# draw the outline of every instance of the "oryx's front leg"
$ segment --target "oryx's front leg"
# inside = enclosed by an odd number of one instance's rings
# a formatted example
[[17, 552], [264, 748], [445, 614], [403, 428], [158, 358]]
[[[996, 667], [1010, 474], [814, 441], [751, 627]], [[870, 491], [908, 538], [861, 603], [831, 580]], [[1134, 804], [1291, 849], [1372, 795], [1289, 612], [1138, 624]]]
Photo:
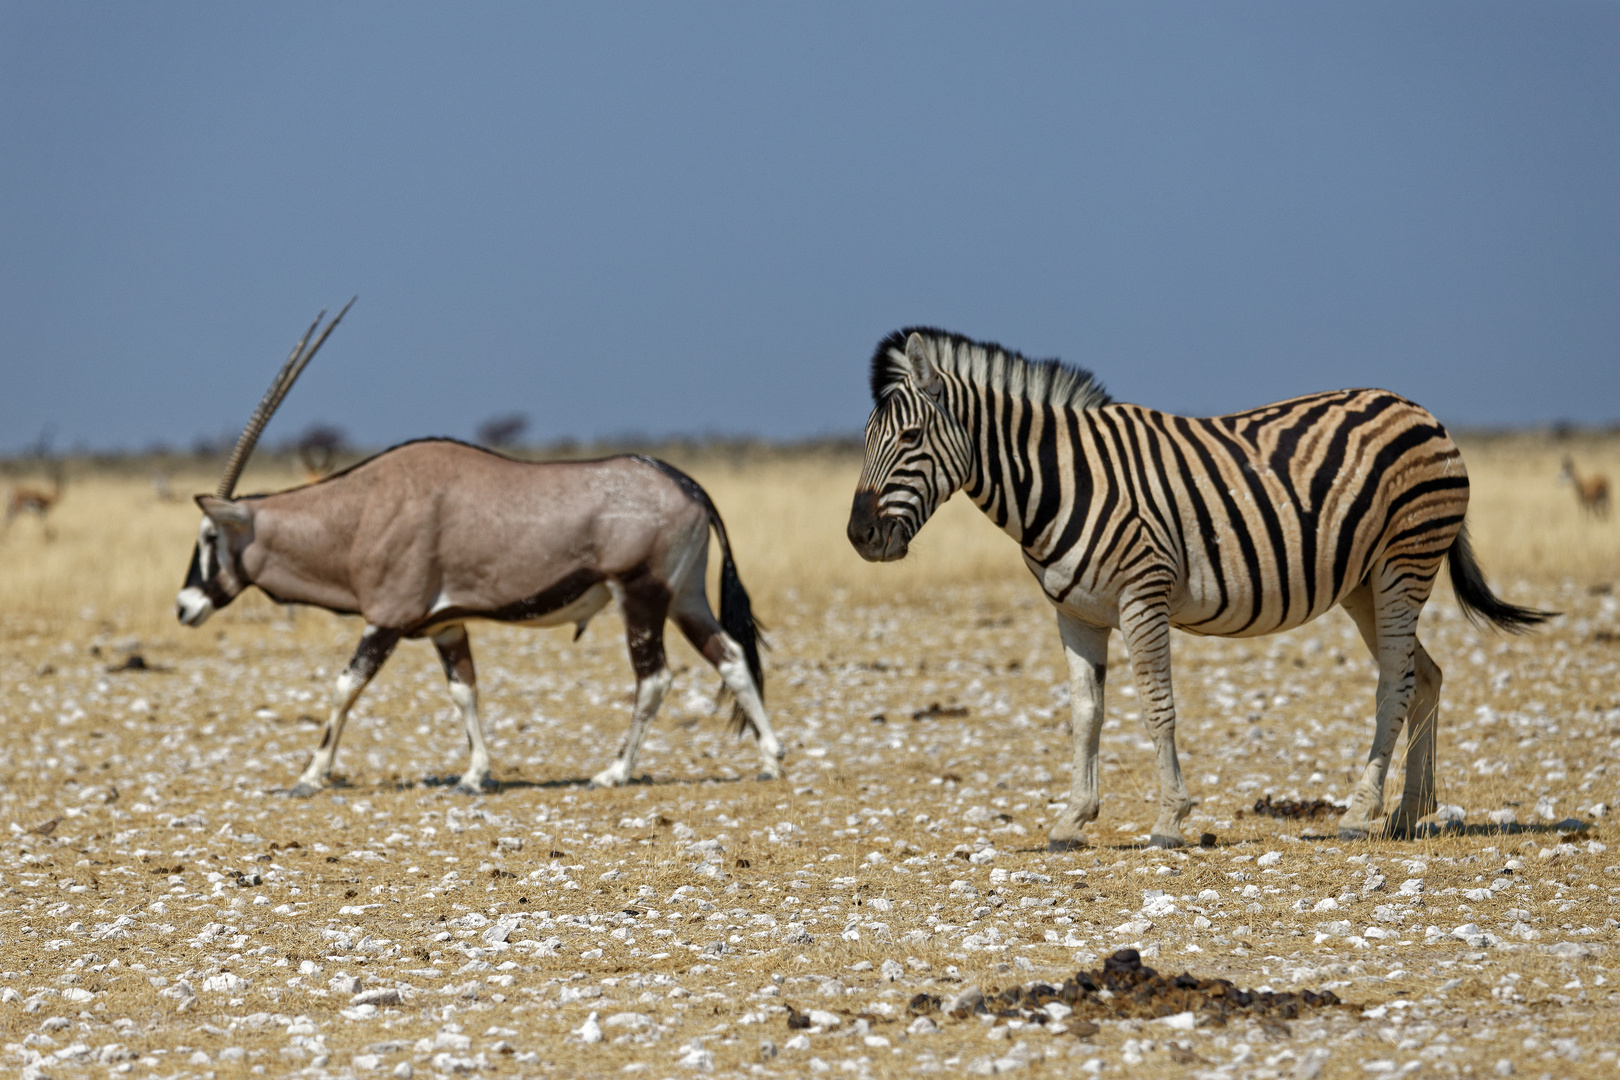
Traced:
[[462, 716], [469, 745], [469, 763], [454, 790], [461, 794], [475, 795], [493, 786], [490, 777], [490, 757], [483, 735], [477, 707], [476, 674], [468, 636], [463, 624], [455, 624], [444, 628], [432, 636], [447, 678], [450, 694]]
[[328, 782], [347, 716], [362, 691], [386, 660], [400, 639], [400, 631], [368, 625], [351, 660], [334, 684], [331, 709], [320, 746], [309, 764], [289, 793], [294, 796], [307, 797], [324, 787]]
[[1148, 600], [1121, 605], [1121, 627], [1127, 646], [1133, 673], [1142, 700], [1144, 724], [1155, 745], [1157, 769], [1159, 778], [1159, 812], [1150, 834], [1150, 843], [1156, 847], [1180, 847], [1186, 844], [1179, 825], [1191, 809], [1192, 802], [1180, 770], [1175, 738], [1176, 715], [1173, 697], [1168, 613], [1162, 601]]
[[1098, 816], [1100, 802], [1097, 768], [1099, 741], [1104, 715], [1103, 711], [1109, 629], [1084, 623], [1060, 610], [1056, 614], [1070, 673], [1070, 699], [1073, 741], [1073, 766], [1068, 804], [1049, 834], [1049, 851], [1071, 850], [1083, 846], [1082, 828]]

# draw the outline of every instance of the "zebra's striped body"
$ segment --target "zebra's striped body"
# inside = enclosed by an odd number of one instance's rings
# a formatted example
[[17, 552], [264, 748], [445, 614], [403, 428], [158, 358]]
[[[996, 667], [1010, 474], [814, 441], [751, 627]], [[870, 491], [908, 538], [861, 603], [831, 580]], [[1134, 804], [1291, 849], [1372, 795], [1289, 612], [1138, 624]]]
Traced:
[[932, 330], [907, 330], [885, 339], [873, 360], [874, 411], [867, 427], [866, 461], [852, 510], [849, 539], [867, 559], [897, 559], [932, 511], [959, 488], [1016, 541], [1057, 613], [1071, 668], [1076, 747], [1074, 792], [1051, 841], [1070, 845], [1097, 812], [1096, 761], [1108, 632], [1122, 631], [1160, 760], [1161, 806], [1154, 842], [1180, 844], [1179, 822], [1191, 806], [1175, 751], [1168, 629], [1223, 636], [1249, 636], [1292, 629], [1341, 604], [1356, 622], [1380, 666], [1377, 730], [1367, 767], [1340, 827], [1345, 836], [1365, 836], [1378, 810], [1393, 745], [1409, 711], [1414, 717], [1405, 794], [1388, 827], [1401, 834], [1435, 808], [1431, 758], [1441, 673], [1416, 641], [1416, 620], [1446, 555], [1464, 608], [1514, 630], [1546, 616], [1497, 601], [1472, 561], [1463, 529], [1469, 485], [1460, 455], [1442, 426], [1427, 411], [1385, 390], [1347, 390], [1307, 396], [1224, 417], [1188, 418], [1110, 401], [1088, 374]]

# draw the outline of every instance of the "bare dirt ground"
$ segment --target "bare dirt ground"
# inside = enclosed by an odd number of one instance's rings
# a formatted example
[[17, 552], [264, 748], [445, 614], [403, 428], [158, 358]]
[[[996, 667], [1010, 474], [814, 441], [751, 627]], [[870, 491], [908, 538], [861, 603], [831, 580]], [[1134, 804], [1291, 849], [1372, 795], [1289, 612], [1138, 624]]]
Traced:
[[[1620, 856], [1610, 824], [1620, 741], [1620, 525], [1581, 520], [1569, 491], [1554, 487], [1558, 448], [1527, 440], [1464, 446], [1475, 480], [1475, 542], [1499, 592], [1566, 612], [1545, 632], [1514, 639], [1470, 627], [1444, 592], [1429, 606], [1421, 635], [1446, 672], [1437, 780], [1453, 826], [1414, 842], [1339, 843], [1333, 816], [1268, 817], [1254, 803], [1342, 799], [1368, 745], [1375, 673], [1348, 620], [1338, 613], [1292, 635], [1241, 641], [1176, 637], [1181, 759], [1198, 804], [1186, 831], [1211, 845], [1172, 853], [1145, 848], [1154, 771], [1117, 641], [1103, 742], [1105, 799], [1087, 851], [1047, 854], [1044, 835], [1068, 792], [1067, 688], [1052, 619], [1006, 539], [954, 503], [924, 532], [915, 566], [864, 567], [839, 544], [854, 466], [844, 459], [689, 463], [728, 517], [742, 573], [771, 632], [768, 705], [788, 748], [786, 780], [754, 781], [755, 751], [726, 734], [716, 678], [685, 645], [671, 645], [678, 678], [628, 788], [587, 790], [627, 728], [632, 682], [617, 620], [605, 613], [585, 635], [474, 625], [482, 703], [502, 790], [469, 800], [445, 786], [466, 760], [457, 719], [430, 647], [405, 644], [360, 701], [337, 762], [344, 784], [307, 801], [283, 796], [317, 742], [330, 682], [359, 635], [356, 623], [245, 598], [196, 632], [169, 623], [197, 512], [155, 499], [144, 475], [72, 477], [51, 537], [25, 519], [0, 540], [0, 1066], [33, 1076], [703, 1075], [1124, 1074], [1313, 1078], [1418, 1074], [1604, 1076], [1615, 1074]], [[1129, 947], [1164, 977], [1224, 978], [1258, 996], [1329, 992], [1339, 1002], [1223, 1009], [1194, 987], [1138, 996], [1140, 971], [1103, 984], [1107, 958]], [[1584, 449], [1600, 464], [1618, 451], [1607, 443]]]

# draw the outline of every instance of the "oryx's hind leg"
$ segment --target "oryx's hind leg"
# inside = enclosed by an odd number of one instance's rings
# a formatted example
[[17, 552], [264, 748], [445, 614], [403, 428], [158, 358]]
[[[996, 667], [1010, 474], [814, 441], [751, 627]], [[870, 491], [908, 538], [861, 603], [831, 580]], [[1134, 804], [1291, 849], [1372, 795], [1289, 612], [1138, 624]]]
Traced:
[[454, 789], [457, 793], [475, 795], [494, 786], [490, 778], [490, 757], [483, 735], [477, 707], [476, 673], [467, 632], [461, 623], [443, 628], [432, 636], [447, 678], [450, 694], [462, 716], [469, 745], [469, 764]]
[[672, 616], [687, 639], [718, 671], [726, 687], [734, 697], [746, 721], [755, 731], [761, 756], [760, 779], [769, 780], [782, 776], [781, 760], [785, 752], [771, 725], [741, 646], [721, 628], [701, 591], [689, 590], [678, 597]]
[[327, 784], [347, 717], [360, 694], [389, 656], [401, 637], [400, 631], [368, 625], [350, 662], [338, 677], [333, 688], [331, 710], [321, 743], [312, 760], [288, 794], [301, 797], [313, 795]]
[[1414, 599], [1395, 587], [1378, 585], [1390, 567], [1376, 568], [1369, 582], [1358, 587], [1341, 602], [1379, 666], [1374, 737], [1362, 777], [1351, 793], [1348, 808], [1340, 821], [1340, 838], [1348, 840], [1366, 838], [1382, 810], [1384, 786], [1398, 736], [1409, 715], [1420, 717], [1409, 738], [1406, 790], [1399, 810], [1385, 823], [1390, 835], [1408, 835], [1417, 818], [1434, 809], [1433, 750], [1441, 672], [1418, 644], [1415, 630], [1423, 598]]
[[615, 591], [619, 598], [631, 661], [637, 679], [636, 698], [629, 732], [617, 760], [592, 778], [592, 786], [608, 787], [624, 784], [631, 779], [642, 742], [672, 680], [667, 664], [664, 645], [664, 624], [669, 608], [670, 596], [668, 588], [649, 574], [617, 583]]

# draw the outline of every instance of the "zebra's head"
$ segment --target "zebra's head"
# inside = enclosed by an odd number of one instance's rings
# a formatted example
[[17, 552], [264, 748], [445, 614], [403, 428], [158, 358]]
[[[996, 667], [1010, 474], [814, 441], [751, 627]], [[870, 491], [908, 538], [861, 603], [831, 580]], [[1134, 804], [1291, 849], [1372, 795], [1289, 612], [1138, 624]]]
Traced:
[[949, 388], [936, 356], [938, 341], [917, 332], [893, 334], [881, 343], [873, 360], [873, 386], [876, 405], [866, 424], [864, 465], [854, 497], [847, 535], [857, 552], [868, 561], [893, 561], [905, 557], [911, 540], [942, 502], [964, 484], [970, 465], [970, 441], [964, 428], [948, 408]]
[[229, 605], [249, 583], [241, 565], [241, 554], [253, 538], [253, 521], [251, 509], [246, 504], [201, 494], [196, 499], [204, 514], [185, 583], [177, 597], [177, 617], [182, 624], [192, 627], [200, 626], [216, 611]]

